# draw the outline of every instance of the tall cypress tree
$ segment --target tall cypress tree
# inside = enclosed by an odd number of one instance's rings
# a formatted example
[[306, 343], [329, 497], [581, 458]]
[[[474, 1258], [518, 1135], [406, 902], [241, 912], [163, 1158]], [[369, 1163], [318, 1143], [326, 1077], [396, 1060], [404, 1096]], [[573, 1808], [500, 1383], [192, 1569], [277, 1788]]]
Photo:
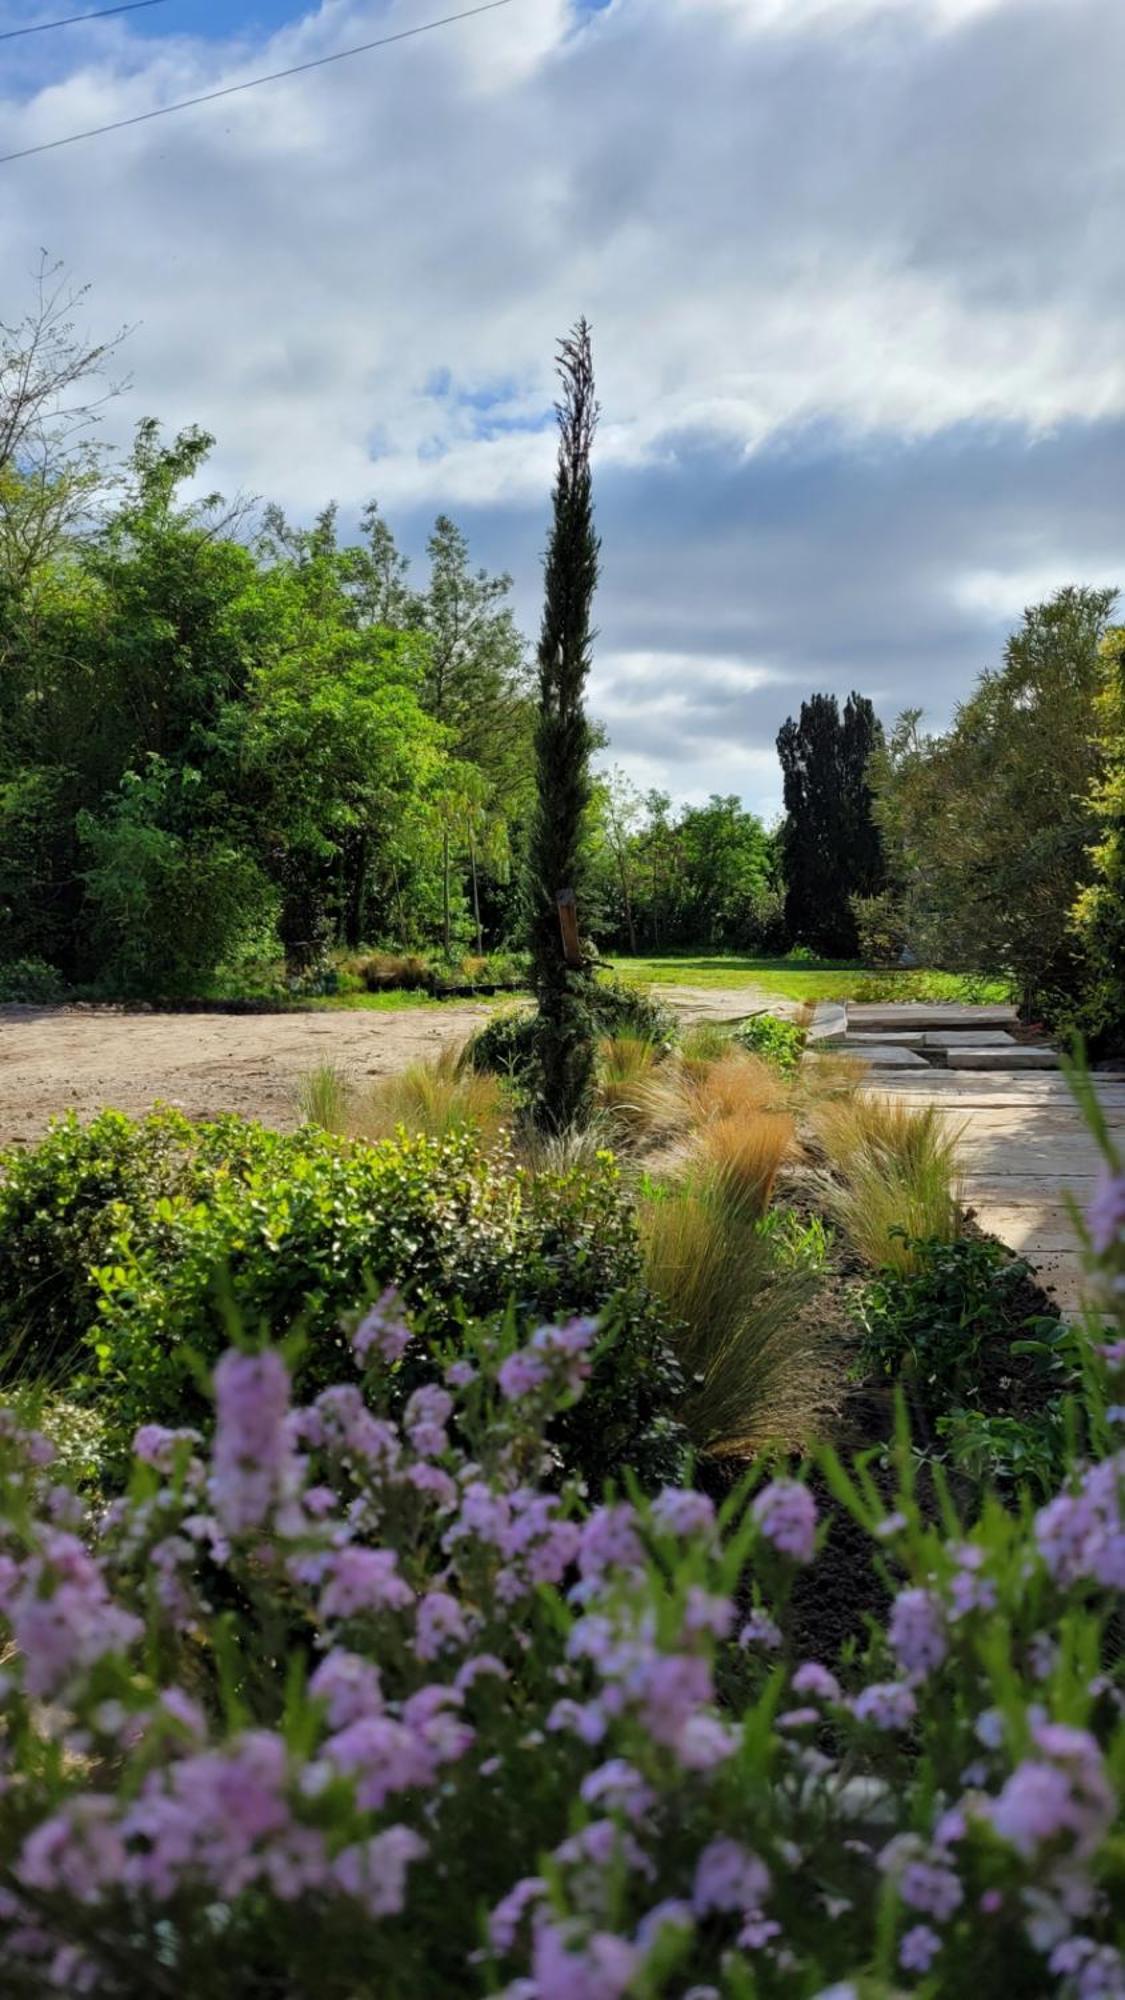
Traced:
[[802, 703], [799, 720], [787, 719], [776, 742], [783, 772], [785, 815], [781, 844], [786, 893], [785, 916], [789, 936], [829, 956], [850, 957], [857, 948], [857, 934], [849, 897], [874, 894], [884, 887], [885, 871], [881, 839], [873, 814], [867, 771], [870, 754], [883, 738], [870, 700], [852, 692], [841, 716], [835, 696], [819, 694]]
[[538, 651], [538, 711], [536, 737], [537, 800], [530, 835], [528, 871], [529, 937], [539, 1021], [540, 1091], [538, 1113], [541, 1124], [560, 1130], [581, 1121], [589, 1111], [594, 1069], [593, 973], [579, 951], [567, 944], [564, 922], [583, 906], [582, 825], [591, 794], [590, 759], [592, 736], [583, 703], [592, 650], [591, 607], [597, 581], [600, 544], [593, 525], [590, 455], [597, 418], [589, 327], [583, 318], [561, 345], [557, 362], [562, 388], [556, 410], [560, 433], [552, 528], [545, 563], [545, 605]]

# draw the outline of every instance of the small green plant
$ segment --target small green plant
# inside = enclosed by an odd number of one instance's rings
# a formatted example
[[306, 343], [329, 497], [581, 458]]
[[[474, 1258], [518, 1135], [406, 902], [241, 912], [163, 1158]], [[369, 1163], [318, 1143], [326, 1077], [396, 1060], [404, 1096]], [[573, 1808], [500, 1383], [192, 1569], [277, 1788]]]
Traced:
[[325, 1061], [301, 1079], [298, 1089], [298, 1105], [302, 1122], [332, 1133], [344, 1133], [348, 1128], [348, 1119], [354, 1093], [352, 1079], [336, 1064]]
[[1029, 1265], [993, 1239], [964, 1238], [951, 1243], [936, 1241], [913, 1244], [914, 1270], [885, 1270], [862, 1292], [856, 1308], [861, 1332], [859, 1372], [904, 1384], [919, 1428], [940, 1439], [938, 1452], [955, 1472], [975, 1484], [1024, 1484], [1042, 1496], [1057, 1487], [1076, 1445], [1072, 1413], [1079, 1408], [1083, 1373], [1081, 1339], [1058, 1316], [1035, 1310], [1034, 1276]]
[[989, 1414], [965, 1407], [937, 1420], [936, 1429], [953, 1469], [977, 1487], [1023, 1487], [1040, 1498], [1049, 1498], [1066, 1474], [1068, 1431], [1064, 1402], [1055, 1398], [1049, 1400], [1035, 1417], [1022, 1418]]
[[764, 1012], [752, 1017], [736, 1029], [732, 1038], [737, 1045], [767, 1060], [784, 1074], [792, 1074], [798, 1067], [806, 1039], [805, 1031], [799, 1024]]
[[758, 1234], [770, 1242], [775, 1260], [779, 1268], [804, 1268], [820, 1273], [827, 1267], [834, 1239], [833, 1232], [818, 1213], [806, 1214], [783, 1204], [775, 1204], [757, 1221]]
[[607, 1336], [580, 1430], [566, 1433], [565, 1450], [596, 1484], [628, 1462], [644, 1480], [675, 1476], [684, 1448], [674, 1409], [683, 1387], [665, 1335], [666, 1315], [645, 1287], [632, 1208], [612, 1155], [602, 1151], [531, 1174], [500, 1155], [485, 1154], [471, 1130], [368, 1144], [341, 1139], [310, 1126], [285, 1135], [233, 1118], [197, 1125], [167, 1111], [137, 1123], [107, 1112], [84, 1128], [72, 1117], [59, 1122], [37, 1147], [0, 1155], [0, 1336], [7, 1377], [98, 1408], [106, 1421], [106, 1457], [119, 1463], [139, 1423], [199, 1421], [207, 1412], [198, 1382], [238, 1316], [252, 1338], [264, 1324], [301, 1339], [296, 1372], [311, 1392], [331, 1379], [346, 1352], [345, 1321], [373, 1293], [390, 1284], [401, 1292], [434, 1342], [457, 1339], [466, 1313], [495, 1318], [513, 1308], [519, 1328], [556, 1315], [606, 1314]]
[[55, 968], [42, 959], [35, 957], [25, 957], [0, 964], [0, 1004], [18, 1004], [47, 1006], [59, 1004], [66, 996], [65, 982]]
[[719, 1060], [729, 1052], [732, 1036], [732, 1032], [729, 1026], [716, 1022], [703, 1021], [695, 1024], [684, 1033], [681, 1042], [681, 1053], [686, 1059], [697, 1062]]
[[930, 1240], [909, 1242], [914, 1269], [885, 1268], [862, 1292], [858, 1309], [861, 1338], [859, 1365], [863, 1372], [884, 1379], [909, 1379], [924, 1410], [933, 1417], [950, 1412], [951, 1408], [979, 1404], [989, 1384], [981, 1362], [985, 1348], [1002, 1374], [1012, 1342], [1025, 1334], [1029, 1339], [1043, 1331], [1039, 1318], [1032, 1319], [1022, 1301], [1032, 1277], [1030, 1267], [993, 1239], [962, 1238], [956, 1241]]

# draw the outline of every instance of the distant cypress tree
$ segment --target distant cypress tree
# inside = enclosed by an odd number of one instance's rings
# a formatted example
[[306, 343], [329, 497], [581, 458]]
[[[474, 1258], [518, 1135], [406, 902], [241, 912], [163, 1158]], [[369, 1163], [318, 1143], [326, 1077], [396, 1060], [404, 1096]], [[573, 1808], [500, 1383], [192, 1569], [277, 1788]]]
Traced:
[[553, 498], [553, 523], [545, 564], [545, 604], [538, 654], [538, 714], [536, 732], [537, 800], [530, 834], [528, 872], [529, 937], [539, 1018], [540, 1122], [559, 1131], [582, 1120], [589, 1113], [594, 1069], [593, 973], [585, 962], [569, 962], [560, 922], [559, 898], [572, 891], [581, 914], [583, 884], [583, 821], [591, 796], [590, 759], [592, 735], [583, 700], [591, 661], [591, 607], [598, 576], [599, 542], [593, 527], [590, 457], [597, 417], [589, 328], [582, 318], [560, 348], [557, 362], [563, 390], [556, 410], [560, 431], [558, 466]]
[[857, 930], [850, 906], [851, 895], [876, 895], [886, 883], [881, 837], [874, 819], [867, 770], [871, 751], [882, 742], [882, 731], [870, 700], [852, 692], [841, 716], [835, 695], [816, 694], [802, 704], [799, 721], [789, 718], [778, 733], [777, 746], [783, 772], [785, 816], [781, 837], [786, 925], [791, 939], [808, 945], [827, 956], [851, 957], [857, 949]]

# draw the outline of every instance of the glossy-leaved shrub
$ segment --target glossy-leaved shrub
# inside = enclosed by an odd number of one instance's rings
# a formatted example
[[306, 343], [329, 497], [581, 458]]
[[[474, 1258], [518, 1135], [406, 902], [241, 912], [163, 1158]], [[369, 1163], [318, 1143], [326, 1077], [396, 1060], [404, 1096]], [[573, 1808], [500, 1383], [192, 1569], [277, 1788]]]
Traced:
[[297, 1382], [310, 1394], [335, 1378], [347, 1353], [346, 1325], [364, 1299], [395, 1284], [432, 1342], [454, 1338], [465, 1319], [512, 1316], [518, 1328], [558, 1312], [602, 1313], [605, 1325], [584, 1422], [566, 1435], [575, 1466], [597, 1487], [627, 1462], [645, 1479], [672, 1476], [683, 1461], [684, 1439], [674, 1414], [681, 1379], [666, 1342], [665, 1314], [644, 1288], [635, 1227], [615, 1163], [608, 1153], [566, 1170], [530, 1176], [496, 1153], [482, 1154], [471, 1133], [362, 1145], [308, 1127], [287, 1136], [232, 1117], [196, 1126], [172, 1112], [135, 1122], [107, 1112], [86, 1127], [66, 1118], [38, 1145], [0, 1161], [0, 1311], [10, 1378], [45, 1380], [101, 1407], [120, 1445], [142, 1421], [203, 1420], [199, 1373], [223, 1350], [232, 1322], [293, 1339]]

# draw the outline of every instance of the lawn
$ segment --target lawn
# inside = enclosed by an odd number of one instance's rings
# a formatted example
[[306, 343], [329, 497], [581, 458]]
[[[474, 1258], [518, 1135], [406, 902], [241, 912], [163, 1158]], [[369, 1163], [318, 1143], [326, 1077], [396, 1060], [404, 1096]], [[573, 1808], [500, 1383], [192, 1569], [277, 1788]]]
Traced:
[[749, 986], [792, 1000], [895, 1000], [1005, 1002], [1012, 996], [1006, 981], [925, 969], [873, 971], [858, 964], [831, 960], [798, 961], [719, 954], [707, 955], [684, 954], [650, 958], [623, 958], [612, 961], [614, 970], [625, 980], [654, 985], [679, 985], [726, 990]]

